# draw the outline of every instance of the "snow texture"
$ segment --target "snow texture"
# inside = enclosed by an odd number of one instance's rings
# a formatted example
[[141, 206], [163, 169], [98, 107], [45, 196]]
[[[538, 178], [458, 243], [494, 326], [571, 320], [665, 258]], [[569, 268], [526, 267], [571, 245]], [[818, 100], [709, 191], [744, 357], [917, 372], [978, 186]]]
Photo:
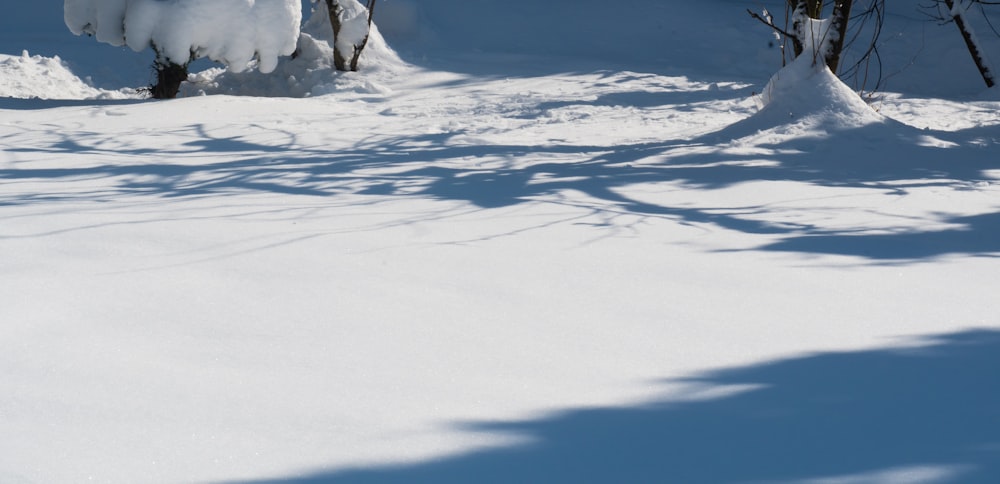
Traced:
[[301, 17], [300, 1], [290, 0], [64, 0], [64, 15], [66, 24], [74, 34], [94, 35], [98, 41], [118, 46], [125, 45], [138, 52], [153, 47], [162, 59], [181, 64], [187, 64], [189, 60], [205, 57], [224, 64], [236, 73], [246, 70], [252, 60], [257, 60], [261, 72], [270, 72], [276, 67], [278, 56], [293, 54], [297, 42]]
[[75, 75], [64, 61], [58, 57], [49, 58], [40, 56], [32, 56], [25, 50], [19, 57], [0, 54], [0, 91], [5, 97], [22, 98], [85, 99], [120, 99], [134, 96], [134, 89], [130, 96], [128, 92], [115, 92], [94, 88]]
[[[281, 58], [270, 75], [199, 66], [180, 99], [151, 102], [135, 91], [149, 76], [144, 56], [77, 38], [47, 17], [45, 2], [13, 2], [0, 20], [0, 424], [0, 483], [179, 483], [202, 482], [387, 483], [653, 482], [886, 483], [1000, 482], [1000, 304], [1000, 98], [983, 89], [956, 29], [923, 21], [914, 2], [890, 2], [882, 53], [895, 75], [873, 98], [805, 58], [784, 68], [770, 31], [747, 18], [745, 2], [634, 0], [391, 0], [383, 3], [360, 72], [331, 72], [329, 35], [318, 17], [306, 23], [296, 59]], [[784, 0], [762, 0], [771, 11], [783, 11]], [[984, 48], [997, 53], [999, 40], [984, 35]]]
[[761, 94], [762, 110], [756, 116], [761, 119], [768, 118], [767, 123], [779, 124], [809, 116], [811, 122], [821, 124], [823, 129], [843, 130], [885, 121], [884, 119], [863, 101], [861, 97], [834, 75], [823, 61], [817, 61], [808, 54], [803, 54], [775, 74], [764, 87]]

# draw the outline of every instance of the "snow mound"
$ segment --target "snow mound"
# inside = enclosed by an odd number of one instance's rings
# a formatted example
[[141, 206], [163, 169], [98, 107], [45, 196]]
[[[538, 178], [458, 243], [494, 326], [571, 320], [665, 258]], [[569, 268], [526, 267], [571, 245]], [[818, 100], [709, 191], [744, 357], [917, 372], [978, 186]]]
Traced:
[[64, 61], [58, 57], [31, 56], [26, 50], [20, 56], [0, 55], [0, 97], [31, 99], [32, 98], [49, 99], [121, 99], [136, 97], [127, 91], [108, 91], [92, 87], [73, 73]]
[[815, 128], [830, 130], [844, 130], [872, 124], [885, 122], [886, 118], [874, 111], [858, 94], [845, 84], [821, 62], [817, 62], [809, 55], [802, 55], [774, 75], [767, 84], [760, 97], [763, 106], [753, 119], [770, 127], [785, 124], [793, 121], [808, 124]]
[[193, 74], [181, 88], [180, 96], [208, 95], [221, 94], [225, 95], [304, 98], [329, 94], [336, 92], [352, 92], [360, 94], [387, 94], [391, 90], [379, 81], [411, 67], [404, 63], [387, 43], [374, 23], [359, 63], [363, 75], [335, 71], [333, 64], [332, 30], [324, 6], [319, 6], [302, 28], [295, 56], [278, 60], [274, 71], [265, 74], [257, 71], [233, 72], [215, 68]]

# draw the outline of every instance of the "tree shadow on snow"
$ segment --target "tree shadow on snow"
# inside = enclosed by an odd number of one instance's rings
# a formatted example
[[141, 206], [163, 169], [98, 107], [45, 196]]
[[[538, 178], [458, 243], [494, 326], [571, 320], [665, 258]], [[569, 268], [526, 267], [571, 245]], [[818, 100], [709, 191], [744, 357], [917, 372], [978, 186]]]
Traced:
[[[46, 146], [18, 147], [12, 139], [8, 151], [60, 156], [84, 153], [108, 156], [105, 165], [44, 169], [14, 166], [0, 169], [0, 181], [106, 179], [108, 184], [85, 193], [76, 186], [64, 193], [49, 191], [0, 197], [0, 206], [90, 197], [99, 201], [139, 195], [166, 197], [223, 196], [246, 191], [324, 197], [346, 194], [404, 198], [415, 197], [464, 202], [485, 210], [531, 203], [566, 203], [609, 217], [622, 214], [665, 219], [685, 224], [703, 224], [737, 232], [771, 235], [757, 250], [858, 256], [875, 261], [902, 263], [953, 254], [993, 257], [1000, 254], [1000, 212], [970, 215], [933, 214], [928, 221], [949, 229], [901, 229], [890, 234], [769, 220], [774, 209], [768, 204], [748, 206], [699, 203], [699, 191], [720, 189], [752, 181], [790, 181], [819, 186], [863, 189], [889, 200], [919, 189], [938, 188], [944, 191], [973, 190], [997, 181], [988, 171], [1000, 169], [1000, 162], [990, 158], [1000, 141], [991, 127], [952, 132], [920, 130], [892, 122], [761, 141], [763, 125], [752, 117], [714, 132], [690, 139], [612, 146], [563, 144], [523, 145], [467, 144], [461, 131], [393, 137], [372, 137], [345, 148], [303, 147], [295, 135], [268, 129], [265, 138], [252, 135], [217, 136], [201, 124], [177, 134], [191, 139], [173, 147], [111, 146], [100, 135], [51, 133], [59, 139]], [[687, 203], [649, 202], [630, 196], [629, 186], [668, 183], [671, 190], [682, 190], [691, 196]], [[158, 164], [134, 164], [130, 157], [145, 160], [156, 152]], [[285, 139], [269, 146], [253, 139]], [[586, 198], [566, 197], [565, 193], [583, 193]]]
[[745, 386], [750, 389], [714, 399], [695, 401], [665, 401], [623, 408], [575, 409], [535, 420], [462, 424], [462, 430], [520, 435], [530, 440], [530, 444], [472, 452], [426, 462], [323, 471], [259, 481], [274, 483], [567, 483], [658, 483], [799, 482], [830, 477], [832, 482], [944, 482], [987, 483], [1000, 482], [1000, 330], [975, 330], [941, 336], [917, 347], [817, 354], [704, 374], [690, 381], [713, 386]]
[[152, 102], [147, 99], [88, 99], [84, 100], [68, 99], [12, 98], [0, 97], [0, 109], [29, 111], [32, 110], [40, 110], [65, 107], [86, 107], [109, 106], [128, 105]]
[[[745, 233], [779, 235], [781, 240], [756, 248], [762, 250], [858, 256], [874, 260], [899, 262], [926, 259], [952, 254], [1000, 256], [1000, 212], [967, 216], [935, 214], [927, 222], [951, 225], [950, 229], [934, 230], [914, 229], [887, 234], [855, 229], [829, 229], [806, 224], [768, 221], [769, 206], [703, 206], [658, 204], [629, 197], [626, 186], [663, 182], [680, 183], [696, 203], [699, 190], [716, 190], [751, 181], [794, 181], [818, 186], [865, 189], [891, 200], [920, 189], [935, 188], [945, 191], [976, 190], [996, 183], [996, 174], [987, 171], [1000, 169], [1000, 162], [989, 157], [996, 149], [976, 145], [986, 139], [986, 144], [1000, 144], [994, 132], [982, 128], [956, 132], [922, 131], [893, 122], [795, 138], [791, 141], [753, 144], [753, 149], [739, 149], [741, 140], [759, 133], [760, 125], [751, 118], [706, 135], [688, 140], [609, 147], [591, 146], [499, 146], [447, 147], [447, 138], [437, 139], [438, 148], [409, 153], [411, 161], [499, 156], [529, 158], [552, 154], [580, 156], [577, 162], [536, 163], [525, 167], [480, 169], [432, 165], [415, 168], [404, 173], [428, 181], [422, 188], [412, 193], [448, 200], [462, 200], [484, 208], [497, 208], [550, 198], [562, 192], [576, 191], [603, 202], [608, 210], [642, 216], [666, 218], [689, 224], [706, 224]], [[396, 181], [387, 180], [369, 187], [371, 193], [392, 194]]]

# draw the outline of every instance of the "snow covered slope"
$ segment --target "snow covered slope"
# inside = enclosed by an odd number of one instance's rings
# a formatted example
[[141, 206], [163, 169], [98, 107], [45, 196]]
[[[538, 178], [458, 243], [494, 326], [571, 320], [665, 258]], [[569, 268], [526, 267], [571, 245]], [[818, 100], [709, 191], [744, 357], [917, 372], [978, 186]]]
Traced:
[[[739, 1], [686, 2], [669, 10], [658, 0], [528, 2], [384, 1], [384, 23], [361, 73], [334, 75], [322, 70], [324, 44], [277, 67], [273, 76], [203, 72], [184, 98], [160, 103], [135, 99], [132, 83], [84, 82], [116, 49], [55, 29], [21, 27], [0, 34], [0, 96], [0, 483], [99, 482], [547, 482], [998, 482], [1000, 290], [1000, 101], [960, 73], [968, 58], [953, 55], [928, 81], [917, 67], [894, 76], [891, 88], [867, 105], [825, 70], [797, 63], [780, 72], [780, 58]], [[48, 26], [49, 2], [17, 2], [13, 12]], [[944, 29], [930, 44], [961, 40]], [[53, 58], [65, 41], [67, 65]]]

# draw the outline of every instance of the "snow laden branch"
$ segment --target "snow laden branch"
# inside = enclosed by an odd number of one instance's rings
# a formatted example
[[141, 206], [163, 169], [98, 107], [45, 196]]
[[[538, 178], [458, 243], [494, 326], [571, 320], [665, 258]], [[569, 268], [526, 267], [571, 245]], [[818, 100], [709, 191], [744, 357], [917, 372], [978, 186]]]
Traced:
[[[270, 72], [275, 69], [279, 56], [291, 55], [296, 48], [301, 20], [301, 5], [299, 0], [64, 0], [64, 19], [67, 26], [75, 35], [93, 35], [98, 41], [117, 46], [126, 45], [137, 53], [151, 47], [156, 53], [156, 66], [162, 77], [164, 68], [185, 68], [190, 61], [204, 57], [221, 63], [234, 72], [244, 71], [254, 64], [262, 72]], [[182, 74], [175, 73], [173, 77], [186, 75], [186, 68]]]

